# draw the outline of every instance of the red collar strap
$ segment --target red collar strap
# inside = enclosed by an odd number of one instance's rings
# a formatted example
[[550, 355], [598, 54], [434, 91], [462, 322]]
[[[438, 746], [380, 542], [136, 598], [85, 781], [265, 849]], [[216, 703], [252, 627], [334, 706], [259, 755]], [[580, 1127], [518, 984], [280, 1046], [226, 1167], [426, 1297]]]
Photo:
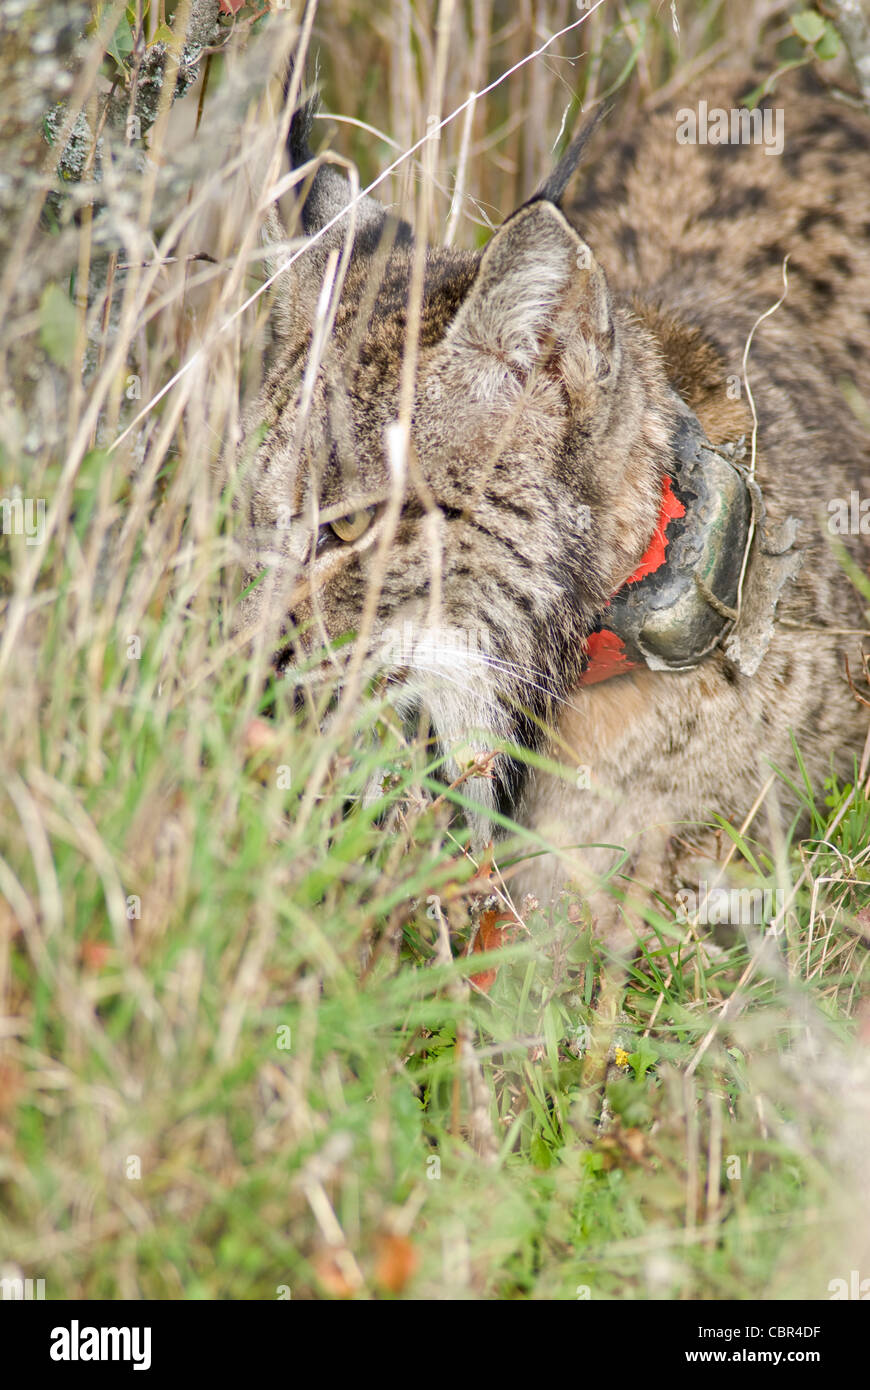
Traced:
[[[642, 658], [634, 659], [626, 648], [625, 639], [606, 625], [603, 619], [587, 639], [586, 660], [580, 682], [584, 685], [591, 685], [625, 673], [638, 665], [645, 664]], [[637, 568], [613, 594], [619, 593], [627, 586], [636, 584], [665, 565], [668, 542], [667, 530], [670, 522], [686, 515], [686, 507], [674, 493], [671, 478], [665, 474], [662, 484], [662, 497], [658, 520], [650, 542]]]

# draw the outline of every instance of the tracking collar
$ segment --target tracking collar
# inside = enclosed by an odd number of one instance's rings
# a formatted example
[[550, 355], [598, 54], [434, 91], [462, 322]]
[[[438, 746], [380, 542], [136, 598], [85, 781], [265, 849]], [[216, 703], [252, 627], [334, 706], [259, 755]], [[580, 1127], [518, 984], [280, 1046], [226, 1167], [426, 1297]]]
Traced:
[[691, 670], [719, 646], [744, 675], [756, 673], [772, 636], [775, 609], [783, 585], [797, 573], [802, 555], [793, 548], [797, 524], [792, 517], [777, 527], [768, 525], [762, 494], [752, 474], [742, 464], [743, 442], [714, 449], [694, 413], [677, 396], [678, 419], [672, 442], [672, 463], [663, 481], [661, 506], [655, 532], [639, 566], [611, 597], [589, 637], [580, 684], [592, 685], [644, 665], [656, 671]]

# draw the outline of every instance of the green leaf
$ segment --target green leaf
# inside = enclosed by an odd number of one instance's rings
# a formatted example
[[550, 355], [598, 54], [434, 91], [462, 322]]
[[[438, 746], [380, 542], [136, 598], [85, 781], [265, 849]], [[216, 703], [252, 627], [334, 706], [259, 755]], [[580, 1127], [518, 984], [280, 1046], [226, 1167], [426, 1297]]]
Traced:
[[40, 339], [42, 346], [55, 363], [61, 366], [68, 365], [72, 360], [75, 348], [77, 329], [77, 310], [67, 295], [57, 284], [49, 284], [44, 291], [40, 303]]
[[628, 1060], [633, 1069], [635, 1076], [638, 1080], [642, 1079], [646, 1072], [658, 1059], [658, 1054], [647, 1038], [641, 1038], [636, 1051], [630, 1054]]
[[535, 1167], [546, 1170], [552, 1165], [552, 1153], [542, 1137], [539, 1135], [535, 1135], [530, 1144], [530, 1157], [531, 1161]]
[[161, 22], [156, 29], [152, 40], [150, 41], [149, 46], [162, 42], [169, 44], [173, 43], [175, 37], [171, 28], [165, 22]]
[[826, 30], [826, 22], [816, 11], [806, 10], [791, 16], [792, 27], [801, 39], [808, 44], [816, 44]]
[[815, 53], [821, 60], [825, 61], [836, 57], [841, 47], [841, 41], [838, 32], [830, 23], [826, 23], [824, 33], [815, 46]]
[[627, 1126], [642, 1125], [649, 1122], [652, 1112], [646, 1084], [626, 1076], [607, 1084], [606, 1095], [614, 1111]]
[[130, 24], [126, 18], [122, 18], [106, 50], [107, 54], [115, 61], [119, 68], [124, 68], [125, 60], [133, 50], [133, 37]]

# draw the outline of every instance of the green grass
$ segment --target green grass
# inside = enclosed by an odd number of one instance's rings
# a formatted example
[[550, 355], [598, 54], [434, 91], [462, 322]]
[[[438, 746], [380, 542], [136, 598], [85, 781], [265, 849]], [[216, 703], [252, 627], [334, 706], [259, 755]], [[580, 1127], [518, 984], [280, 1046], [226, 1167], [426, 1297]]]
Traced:
[[[107, 449], [121, 427], [184, 361], [198, 333], [226, 316], [256, 280], [243, 281], [230, 305], [218, 300], [251, 224], [242, 177], [219, 172], [221, 234], [201, 215], [168, 247], [183, 267], [161, 271], [146, 294], [139, 273], [117, 271], [116, 294], [130, 294], [129, 358], [112, 366], [63, 309], [47, 324], [27, 296], [15, 305], [6, 347], [22, 427], [5, 432], [1, 483], [58, 505], [57, 525], [28, 581], [34, 549], [13, 536], [0, 549], [5, 622], [19, 621], [3, 661], [0, 895], [0, 1263], [46, 1281], [47, 1298], [249, 1298], [700, 1299], [820, 1298], [866, 1256], [867, 937], [870, 914], [870, 802], [852, 785], [805, 786], [798, 759], [781, 773], [802, 788], [814, 838], [762, 844], [756, 828], [725, 828], [750, 884], [800, 880], [779, 936], [720, 941], [678, 919], [671, 902], [649, 909], [609, 1027], [601, 992], [619, 969], [595, 937], [578, 893], [527, 912], [516, 938], [489, 956], [466, 955], [483, 884], [463, 847], [461, 786], [432, 805], [419, 792], [440, 787], [425, 749], [405, 744], [373, 691], [362, 697], [338, 732], [321, 731], [325, 703], [295, 711], [288, 683], [268, 681], [268, 653], [239, 650], [229, 627], [243, 581], [229, 499], [238, 378], [257, 379], [253, 313], [211, 347], [208, 374], [192, 374], [151, 413], [150, 434]], [[600, 18], [575, 87], [661, 84], [728, 30], [719, 4], [686, 18], [678, 51], [666, 7], [636, 5]], [[504, 212], [532, 164], [540, 175], [567, 99], [558, 64], [543, 68], [549, 127], [538, 112], [534, 137], [499, 132], [511, 106], [532, 110], [531, 74], [478, 112], [468, 185]], [[527, 29], [505, 33], [493, 12], [491, 45], [450, 76], [464, 94], [535, 46]], [[64, 293], [90, 232], [87, 220], [40, 232]], [[34, 417], [31, 365], [52, 385], [57, 436], [24, 447], [24, 419]], [[107, 371], [102, 436], [86, 443], [63, 491], [78, 419]], [[339, 91], [350, 113], [389, 128], [388, 96], [361, 83]], [[357, 40], [382, 53], [385, 39], [366, 13], [350, 9], [327, 65]], [[251, 141], [259, 118], [204, 103], [212, 149], [233, 119]], [[375, 768], [391, 776], [381, 804], [361, 800]], [[511, 832], [498, 863], [536, 847]], [[203, 246], [215, 246], [216, 267], [183, 266]], [[469, 981], [491, 964], [499, 970], [488, 994]], [[130, 371], [144, 378], [138, 400], [123, 395]], [[103, 309], [98, 295], [86, 308], [91, 331]], [[426, 109], [419, 75], [409, 110]], [[459, 132], [451, 130], [445, 160], [456, 160]], [[70, 407], [85, 362], [87, 393]], [[607, 1125], [599, 1124], [605, 1057]], [[460, 232], [471, 245], [482, 233], [471, 221]]]

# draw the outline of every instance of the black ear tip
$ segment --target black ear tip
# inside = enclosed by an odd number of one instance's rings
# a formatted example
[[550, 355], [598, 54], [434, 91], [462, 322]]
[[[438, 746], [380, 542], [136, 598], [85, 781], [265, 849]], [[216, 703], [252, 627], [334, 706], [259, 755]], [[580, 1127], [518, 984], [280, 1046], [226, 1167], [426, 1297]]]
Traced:
[[613, 107], [600, 107], [591, 120], [586, 122], [573, 138], [552, 172], [529, 201], [549, 201], [560, 207], [568, 184], [579, 165], [589, 141], [601, 122], [609, 116]]
[[319, 103], [315, 96], [295, 110], [292, 116], [288, 132], [287, 147], [291, 168], [296, 169], [312, 158], [310, 144], [314, 119]]
[[[312, 158], [311, 142], [314, 120], [321, 103], [317, 87], [319, 75], [318, 65], [315, 60], [313, 79], [307, 82], [303, 72], [295, 100], [295, 106], [288, 131], [287, 146], [291, 169], [297, 168]], [[289, 101], [296, 71], [295, 59], [293, 55], [288, 59], [282, 85], [284, 106]]]

